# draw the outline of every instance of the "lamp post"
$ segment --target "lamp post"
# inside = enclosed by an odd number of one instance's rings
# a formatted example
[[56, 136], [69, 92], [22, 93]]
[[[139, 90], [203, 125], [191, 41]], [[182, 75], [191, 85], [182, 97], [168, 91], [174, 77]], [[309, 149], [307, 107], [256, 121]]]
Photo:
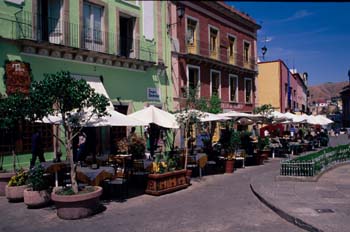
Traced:
[[350, 68], [348, 71], [349, 83], [350, 86]]
[[267, 51], [267, 49], [265, 45], [261, 48], [262, 52], [262, 57], [264, 61], [265, 59], [265, 55]]
[[169, 34], [170, 27], [179, 23], [180, 22], [181, 22], [181, 18], [182, 19], [185, 13], [185, 9], [184, 6], [180, 5], [177, 5], [177, 6], [176, 10], [177, 16], [180, 20], [180, 21], [176, 22], [171, 24], [167, 24], [167, 30]]
[[309, 92], [307, 88], [308, 73], [306, 72], [304, 72], [303, 75], [303, 80], [306, 90], [306, 107], [305, 111], [308, 112], [308, 104]]

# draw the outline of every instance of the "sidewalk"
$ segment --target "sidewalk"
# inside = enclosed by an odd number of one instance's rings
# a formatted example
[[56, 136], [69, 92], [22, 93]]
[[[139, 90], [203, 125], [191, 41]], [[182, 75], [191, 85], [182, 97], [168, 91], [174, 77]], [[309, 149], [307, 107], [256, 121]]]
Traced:
[[349, 231], [350, 225], [350, 165], [344, 165], [327, 172], [316, 182], [275, 181], [275, 177], [279, 174], [279, 169], [280, 159], [270, 160], [259, 176], [251, 178], [251, 187], [258, 197], [278, 214], [284, 218], [292, 222], [309, 231]]

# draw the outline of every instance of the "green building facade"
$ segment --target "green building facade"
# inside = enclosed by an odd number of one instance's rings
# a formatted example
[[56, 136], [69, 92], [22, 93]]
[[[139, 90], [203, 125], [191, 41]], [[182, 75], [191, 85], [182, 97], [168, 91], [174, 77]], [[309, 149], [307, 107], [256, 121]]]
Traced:
[[[116, 110], [126, 114], [136, 111], [148, 105], [153, 104], [167, 110], [172, 110], [173, 102], [170, 67], [170, 42], [166, 26], [166, 15], [167, 1], [161, 1], [91, 0], [0, 0], [0, 78], [0, 94], [5, 95], [7, 86], [4, 80], [7, 76], [6, 64], [10, 61], [17, 61], [29, 64], [33, 80], [40, 80], [44, 78], [44, 73], [55, 73], [62, 70], [67, 70], [73, 74], [88, 78], [93, 77], [102, 82]], [[125, 135], [126, 129], [115, 128], [111, 130], [105, 128], [96, 133], [101, 135], [100, 142], [107, 137], [111, 142], [116, 134]], [[27, 150], [24, 140], [18, 152]], [[109, 150], [109, 144], [104, 148]]]

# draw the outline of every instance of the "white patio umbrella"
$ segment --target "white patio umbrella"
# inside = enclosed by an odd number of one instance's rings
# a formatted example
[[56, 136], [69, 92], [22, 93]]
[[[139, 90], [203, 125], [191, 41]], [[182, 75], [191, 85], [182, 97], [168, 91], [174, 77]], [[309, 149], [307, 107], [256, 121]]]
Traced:
[[[133, 118], [130, 118], [125, 115], [111, 109], [107, 108], [108, 115], [102, 117], [98, 117], [94, 114], [90, 119], [91, 112], [92, 111], [88, 109], [81, 113], [73, 112], [70, 114], [74, 117], [78, 117], [79, 122], [82, 127], [91, 127], [114, 126], [144, 126], [149, 124]], [[39, 122], [60, 125], [58, 124], [62, 124], [62, 118], [61, 114], [56, 114], [58, 115], [50, 115], [46, 117], [45, 117], [41, 120], [37, 120], [37, 122]]]
[[326, 117], [321, 115], [318, 115], [316, 116], [321, 124], [319, 125], [327, 125], [333, 123], [334, 123], [334, 122]]
[[203, 122], [215, 121], [219, 121], [230, 120], [230, 119], [231, 118], [227, 117], [217, 114], [210, 113], [206, 112], [202, 112], [204, 113], [204, 118], [203, 116], [200, 120]]
[[314, 115], [310, 115], [308, 118], [307, 123], [314, 125], [327, 125], [331, 123], [333, 123], [333, 121], [328, 119], [323, 116], [319, 115], [315, 116]]
[[143, 126], [148, 125], [148, 123], [132, 118], [129, 117], [116, 111], [108, 111], [109, 115], [98, 118], [97, 116], [93, 116], [88, 122], [84, 124], [84, 127], [92, 127], [111, 126]]
[[[203, 122], [217, 121], [230, 120], [230, 118], [228, 117], [223, 116], [219, 114], [214, 114], [212, 113], [199, 111], [199, 110], [192, 109], [187, 111], [188, 113], [193, 112], [194, 112], [198, 115], [200, 115], [200, 121]], [[180, 114], [181, 113], [176, 113], [175, 116]], [[182, 115], [185, 112], [181, 112]]]
[[232, 118], [246, 117], [249, 118], [261, 118], [261, 115], [253, 114], [246, 113], [242, 112], [232, 111], [228, 111], [230, 112], [223, 113], [218, 115]]
[[152, 105], [148, 107], [133, 113], [127, 116], [130, 118], [136, 119], [145, 123], [150, 124], [148, 123], [153, 123], [166, 128], [179, 128], [178, 124], [174, 115], [170, 113], [160, 109]]

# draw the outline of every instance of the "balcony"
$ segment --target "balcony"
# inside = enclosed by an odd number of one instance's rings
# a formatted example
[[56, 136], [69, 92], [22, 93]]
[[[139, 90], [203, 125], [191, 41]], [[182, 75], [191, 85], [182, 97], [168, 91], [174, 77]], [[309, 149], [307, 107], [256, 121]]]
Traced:
[[187, 41], [178, 41], [176, 45], [177, 41], [173, 41], [173, 51], [185, 55], [194, 55], [198, 57], [202, 57], [230, 65], [249, 70], [253, 71], [257, 71], [257, 62], [255, 58], [247, 58], [243, 56], [243, 52], [241, 53], [234, 53], [230, 56], [229, 52], [227, 47], [221, 46], [215, 51], [211, 51], [209, 44], [210, 43], [199, 40], [189, 42]]
[[42, 44], [47, 44], [51, 46], [56, 46], [73, 49], [79, 48], [83, 51], [93, 51], [105, 55], [110, 55], [114, 57], [128, 60], [133, 59], [139, 62], [156, 62], [156, 44], [152, 42], [142, 41], [136, 38], [131, 38], [123, 36], [117, 36], [117, 34], [109, 31], [97, 30], [77, 24], [54, 18], [45, 18], [43, 21], [41, 15], [23, 11], [20, 15], [17, 15], [17, 22], [12, 21], [12, 39], [30, 41]]

